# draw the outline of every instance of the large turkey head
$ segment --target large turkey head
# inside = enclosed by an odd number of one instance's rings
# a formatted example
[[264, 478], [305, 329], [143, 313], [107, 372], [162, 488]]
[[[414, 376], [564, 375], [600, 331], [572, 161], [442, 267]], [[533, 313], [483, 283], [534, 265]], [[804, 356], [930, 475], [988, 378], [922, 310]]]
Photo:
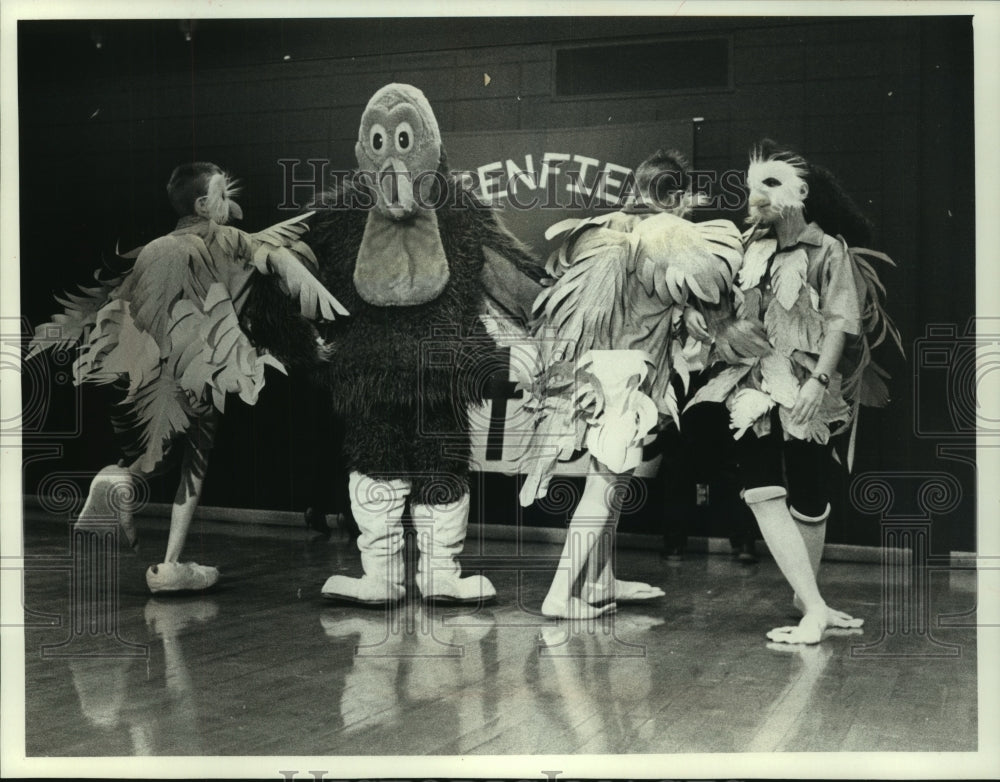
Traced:
[[395, 83], [384, 86], [372, 96], [362, 116], [355, 150], [361, 176], [373, 190], [375, 204], [369, 215], [354, 271], [354, 284], [363, 300], [378, 306], [410, 306], [425, 303], [441, 295], [450, 275], [439, 233], [432, 195], [440, 181], [441, 140], [437, 122], [429, 103], [421, 91], [413, 86]]

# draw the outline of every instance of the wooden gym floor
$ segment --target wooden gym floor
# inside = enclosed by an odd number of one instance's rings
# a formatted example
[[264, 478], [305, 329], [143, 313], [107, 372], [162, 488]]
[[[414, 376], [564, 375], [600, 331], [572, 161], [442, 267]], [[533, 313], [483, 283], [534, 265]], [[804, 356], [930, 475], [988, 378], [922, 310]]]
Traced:
[[[614, 617], [584, 626], [547, 620], [536, 613], [555, 566], [559, 545], [469, 538], [464, 562], [467, 571], [480, 566], [497, 586], [498, 601], [484, 607], [426, 607], [413, 600], [393, 612], [328, 603], [318, 593], [328, 574], [360, 574], [357, 547], [336, 534], [328, 541], [300, 529], [196, 523], [186, 553], [191, 559], [220, 567], [224, 577], [210, 594], [154, 598], [147, 591], [142, 573], [166, 545], [163, 524], [143, 527], [143, 558], [127, 553], [107, 561], [101, 583], [81, 581], [79, 551], [67, 524], [35, 509], [25, 518], [25, 744], [29, 757], [164, 755], [476, 755], [777, 752], [782, 751], [973, 751], [978, 748], [974, 571], [924, 573], [924, 596], [883, 606], [881, 565], [825, 562], [820, 583], [829, 603], [867, 619], [864, 632], [832, 634], [816, 647], [771, 647], [763, 636], [767, 628], [792, 622], [789, 591], [771, 559], [746, 567], [723, 555], [693, 554], [676, 564], [662, 561], [656, 548], [618, 551], [619, 574], [663, 586], [666, 598], [621, 607]], [[95, 589], [119, 603], [106, 613], [91, 599]]]

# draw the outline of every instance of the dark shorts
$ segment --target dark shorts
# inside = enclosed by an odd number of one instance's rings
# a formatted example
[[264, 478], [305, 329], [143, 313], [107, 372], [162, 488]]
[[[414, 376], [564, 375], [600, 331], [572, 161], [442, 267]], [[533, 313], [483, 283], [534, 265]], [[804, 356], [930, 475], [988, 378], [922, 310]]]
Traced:
[[737, 442], [737, 457], [740, 480], [744, 489], [783, 485], [787, 489], [789, 505], [804, 516], [817, 517], [823, 515], [829, 502], [830, 493], [828, 484], [832, 457], [831, 445], [792, 439], [786, 441], [776, 411], [772, 416], [772, 428], [770, 434], [760, 438], [750, 430]]

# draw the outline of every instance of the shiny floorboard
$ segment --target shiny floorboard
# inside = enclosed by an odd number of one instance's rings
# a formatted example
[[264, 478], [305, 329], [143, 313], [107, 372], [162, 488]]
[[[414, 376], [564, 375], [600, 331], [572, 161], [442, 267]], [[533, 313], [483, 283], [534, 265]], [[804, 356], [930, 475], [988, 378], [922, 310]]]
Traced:
[[[941, 570], [924, 574], [920, 595], [901, 600], [889, 590], [883, 598], [883, 568], [875, 564], [825, 563], [820, 583], [829, 603], [867, 619], [864, 631], [832, 633], [814, 648], [768, 645], [764, 631], [793, 621], [789, 591], [770, 559], [748, 567], [720, 555], [690, 555], [678, 563], [665, 563], [656, 551], [619, 550], [619, 573], [663, 586], [667, 597], [628, 606], [595, 623], [546, 621], [537, 611], [559, 554], [556, 544], [469, 540], [465, 569], [481, 569], [497, 586], [498, 600], [480, 607], [436, 607], [412, 600], [391, 611], [328, 603], [318, 593], [328, 574], [359, 572], [357, 547], [335, 535], [329, 542], [298, 529], [272, 530], [265, 536], [201, 526], [187, 547], [192, 559], [221, 567], [223, 579], [209, 594], [163, 597], [149, 595], [143, 577], [146, 560], [129, 554], [105, 558], [94, 581], [94, 550], [84, 556], [65, 523], [28, 518], [24, 573], [26, 750], [29, 757], [164, 755], [481, 755], [774, 752], [779, 751], [974, 751], [977, 747], [976, 653], [974, 572]], [[163, 529], [145, 530], [144, 554], [163, 551]], [[116, 606], [100, 611], [109, 594]]]

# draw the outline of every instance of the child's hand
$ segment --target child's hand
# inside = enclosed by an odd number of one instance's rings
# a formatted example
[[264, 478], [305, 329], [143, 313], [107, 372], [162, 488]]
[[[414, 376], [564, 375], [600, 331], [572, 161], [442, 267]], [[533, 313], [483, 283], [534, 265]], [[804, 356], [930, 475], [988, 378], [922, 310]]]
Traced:
[[696, 339], [706, 341], [711, 339], [704, 316], [695, 308], [691, 306], [687, 306], [684, 310], [683, 317], [688, 333]]
[[792, 418], [794, 423], [801, 426], [812, 420], [819, 410], [825, 390], [824, 386], [816, 378], [809, 378], [800, 388], [795, 404], [792, 410]]

